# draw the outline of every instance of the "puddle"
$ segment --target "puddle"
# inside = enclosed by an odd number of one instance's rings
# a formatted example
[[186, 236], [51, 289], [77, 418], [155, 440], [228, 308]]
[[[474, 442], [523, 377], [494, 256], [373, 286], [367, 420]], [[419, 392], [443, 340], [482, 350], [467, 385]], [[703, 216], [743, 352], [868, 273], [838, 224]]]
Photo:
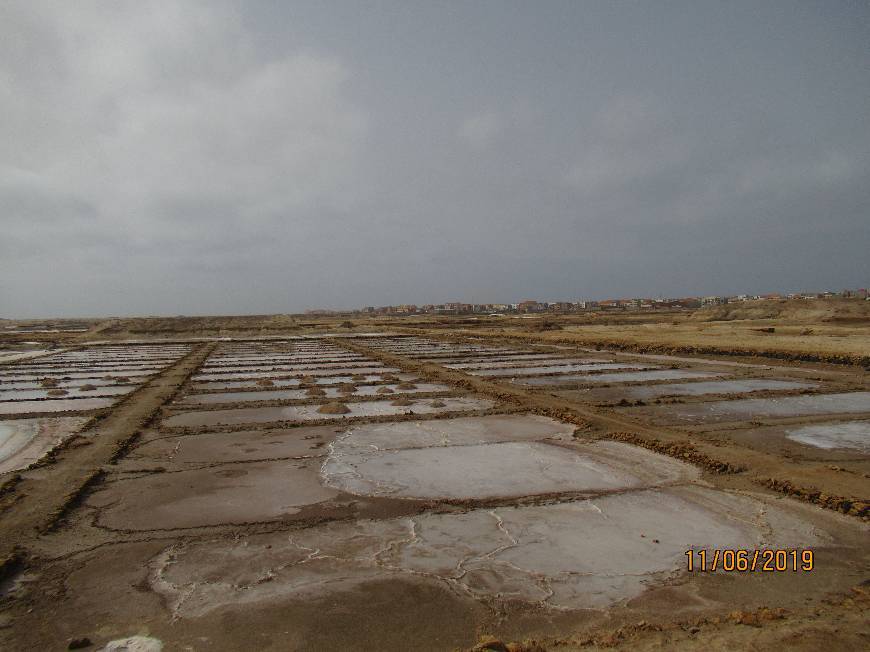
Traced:
[[679, 419], [694, 420], [713, 420], [729, 418], [746, 419], [757, 417], [784, 417], [804, 415], [870, 412], [870, 392], [850, 392], [846, 393], [790, 396], [775, 398], [742, 399], [672, 407], [673, 412]]
[[0, 421], [0, 473], [21, 469], [35, 462], [54, 446], [76, 432], [87, 420], [83, 417], [65, 417], [61, 418], [43, 418]]
[[432, 399], [419, 399], [409, 406], [393, 406], [390, 401], [366, 401], [345, 403], [351, 412], [341, 415], [322, 414], [317, 411], [320, 405], [316, 404], [287, 406], [187, 412], [175, 415], [163, 421], [163, 425], [171, 427], [191, 427], [215, 425], [231, 425], [251, 423], [264, 423], [284, 421], [304, 421], [334, 418], [410, 414], [423, 414], [456, 411], [484, 410], [493, 407], [494, 402], [484, 399], [447, 397], [440, 399], [445, 405], [444, 407], [431, 407]]
[[555, 609], [600, 609], [628, 599], [684, 571], [686, 548], [808, 547], [819, 544], [823, 535], [779, 506], [696, 486], [634, 491], [599, 498], [558, 504], [471, 510], [461, 514], [427, 514], [396, 519], [330, 523], [292, 532], [245, 536], [238, 538], [171, 545], [151, 561], [149, 581], [176, 617], [195, 618], [224, 606], [294, 598], [303, 600], [351, 589], [365, 581], [410, 578], [444, 585], [458, 594], [484, 600], [520, 600]]
[[72, 411], [82, 411], [93, 410], [110, 406], [118, 399], [115, 398], [83, 398], [79, 399], [59, 399], [26, 401], [0, 402], [0, 414], [4, 415], [34, 413], [42, 413]]
[[[352, 431], [336, 440], [321, 471], [326, 484], [346, 492], [361, 495], [425, 499], [477, 499], [513, 497], [570, 492], [601, 492], [648, 486], [649, 474], [654, 476], [652, 485], [674, 480], [691, 473], [683, 464], [627, 445], [614, 442], [598, 442], [574, 450], [544, 443], [530, 442], [509, 442], [463, 445], [441, 445], [429, 447], [377, 450], [363, 442], [354, 442], [355, 435]], [[644, 478], [634, 472], [634, 468], [644, 468]], [[643, 462], [652, 461], [645, 469]]]
[[864, 453], [870, 453], [870, 421], [853, 421], [849, 422], [812, 425], [786, 430], [786, 437], [794, 441], [819, 448], [826, 449], [846, 448], [858, 450]]
[[672, 395], [698, 396], [708, 394], [719, 394], [742, 393], [770, 390], [777, 391], [805, 389], [811, 389], [817, 387], [817, 383], [808, 383], [804, 382], [760, 379], [747, 379], [743, 380], [707, 381], [691, 383], [663, 384], [645, 387], [632, 387], [625, 390], [626, 396], [637, 399], [646, 399]]
[[[184, 398], [182, 402], [189, 404], [211, 404], [256, 401], [310, 399], [305, 389], [292, 390], [216, 393], [209, 394], [191, 395]], [[422, 383], [414, 383], [417, 389], [407, 390], [398, 389], [395, 384], [383, 385], [367, 385], [357, 386], [357, 391], [352, 394], [342, 394], [339, 387], [325, 387], [326, 397], [333, 398], [347, 396], [378, 396], [378, 390], [384, 387], [391, 389], [394, 394], [420, 393], [431, 392], [446, 392], [452, 390], [446, 384]]]
[[107, 508], [100, 514], [99, 523], [109, 528], [141, 530], [196, 527], [225, 524], [240, 524], [271, 520], [298, 513], [302, 507], [332, 499], [336, 491], [320, 484], [315, 461], [312, 468], [304, 468], [305, 460], [244, 463], [178, 472], [153, 474], [115, 482], [96, 492], [88, 500], [88, 504]]
[[566, 375], [524, 379], [513, 381], [521, 384], [538, 386], [555, 385], [570, 383], [600, 384], [613, 383], [638, 382], [664, 380], [707, 378], [716, 377], [721, 374], [666, 369], [668, 370], [656, 370], [620, 373], [606, 373], [598, 375]]

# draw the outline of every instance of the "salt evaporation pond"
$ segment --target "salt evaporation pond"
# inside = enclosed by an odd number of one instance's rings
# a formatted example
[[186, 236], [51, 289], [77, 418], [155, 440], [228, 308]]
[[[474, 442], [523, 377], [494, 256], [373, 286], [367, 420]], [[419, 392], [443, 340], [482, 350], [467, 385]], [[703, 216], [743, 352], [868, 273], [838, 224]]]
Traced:
[[350, 368], [344, 367], [331, 369], [309, 369], [293, 371], [284, 370], [264, 371], [235, 371], [227, 373], [202, 373], [193, 377], [193, 381], [203, 381], [226, 380], [242, 378], [264, 378], [278, 376], [318, 376], [391, 373], [400, 372], [397, 368], [378, 366], [367, 366], [369, 367]]
[[[330, 376], [315, 378], [313, 382], [318, 385], [328, 385], [352, 382], [358, 384], [384, 381], [382, 375], [372, 374], [366, 374], [363, 380], [354, 380], [353, 376]], [[260, 387], [254, 378], [249, 380], [236, 380], [224, 382], [210, 381], [200, 382], [195, 385], [195, 389], [229, 389], [253, 387]], [[300, 378], [272, 379], [273, 387], [298, 387], [301, 382]], [[413, 374], [407, 373], [395, 373], [395, 377], [402, 381], [412, 381], [417, 377]]]
[[[117, 379], [107, 380], [103, 378], [96, 378], [94, 379], [84, 379], [58, 380], [57, 389], [66, 389], [70, 391], [72, 387], [77, 392], [79, 387], [90, 384], [102, 388], [119, 386], [117, 387], [130, 386], [132, 385], [118, 383]], [[44, 389], [41, 381], [37, 380], [27, 380], [29, 381], [6, 382], [0, 382], [0, 391], [40, 389]]]
[[[458, 364], [454, 363], [442, 365], [449, 368], [471, 370], [501, 370], [511, 368], [516, 369], [518, 373], [522, 372], [525, 368], [542, 368], [541, 362], [547, 363], [546, 369], [550, 366], [560, 368], [604, 362], [603, 360], [586, 358], [576, 359], [552, 358], [545, 360], [502, 360], [495, 362], [463, 363]], [[468, 373], [474, 373], [474, 371], [468, 371]]]
[[684, 570], [687, 548], [804, 548], [822, 544], [826, 535], [781, 507], [748, 497], [692, 486], [627, 491], [592, 499], [546, 505], [473, 509], [465, 513], [429, 514], [383, 520], [342, 521], [286, 532], [172, 544], [151, 560], [150, 586], [182, 618], [195, 618], [227, 605], [252, 604], [278, 598], [306, 600], [351, 589], [366, 581], [398, 579], [434, 583], [482, 600], [519, 600], [560, 609], [600, 609], [630, 598]]
[[267, 432], [260, 430], [249, 430], [234, 432], [205, 433], [192, 436], [182, 435], [171, 437], [162, 436], [142, 443], [128, 456], [128, 460], [141, 462], [149, 468], [159, 465], [179, 468], [237, 462], [274, 460], [280, 458], [300, 458], [324, 457], [328, 449], [324, 446], [334, 439], [336, 426], [298, 426], [296, 427], [271, 429]]
[[82, 391], [81, 387], [73, 388], [68, 388], [60, 387], [48, 389], [5, 390], [4, 386], [0, 384], [0, 402], [7, 401], [15, 401], [33, 399], [46, 399], [51, 398], [47, 392], [57, 389], [65, 389], [68, 393], [68, 398], [85, 397], [110, 396], [115, 396], [125, 394], [133, 391], [137, 387], [129, 385], [95, 386], [95, 389]]
[[646, 387], [629, 387], [625, 392], [628, 397], [639, 399], [647, 399], [672, 395], [698, 396], [708, 394], [718, 394], [745, 393], [759, 391], [783, 391], [788, 390], [811, 389], [817, 387], [817, 384], [797, 381], [771, 380], [764, 379], [738, 379], [740, 380], [708, 381], [689, 383], [662, 384]]
[[678, 418], [690, 420], [695, 419], [706, 419], [713, 420], [725, 418], [749, 419], [756, 417], [785, 417], [803, 415], [870, 412], [870, 392], [848, 392], [844, 393], [789, 396], [780, 398], [746, 399], [680, 406], [674, 413]]
[[[194, 404], [213, 404], [252, 401], [291, 400], [311, 399], [306, 389], [290, 390], [217, 393], [192, 395], [185, 397], [182, 402]], [[396, 384], [378, 385], [360, 385], [354, 393], [342, 393], [339, 387], [325, 387], [326, 398], [338, 398], [346, 396], [376, 396], [381, 388], [389, 388], [393, 394], [444, 392], [452, 390], [448, 385], [429, 383], [413, 383], [417, 386], [413, 389], [399, 389]]]
[[603, 369], [621, 368], [625, 369], [638, 368], [645, 368], [641, 366], [636, 366], [619, 363], [598, 363], [591, 360], [583, 363], [556, 365], [503, 368], [493, 369], [470, 370], [466, 373], [479, 376], [491, 377], [514, 376], [526, 376], [538, 374], [560, 374], [579, 371], [593, 371]]
[[342, 447], [370, 450], [387, 450], [399, 448], [415, 448], [431, 446], [456, 446], [515, 441], [568, 440], [575, 430], [575, 426], [546, 417], [534, 415], [487, 415], [479, 417], [459, 417], [446, 420], [431, 420], [365, 424], [355, 425], [348, 429], [341, 440]]
[[12, 375], [0, 377], [0, 382], [34, 381], [39, 378], [46, 377], [51, 377], [59, 380], [64, 379], [112, 378], [115, 379], [136, 377], [138, 381], [144, 376], [148, 376], [156, 373], [152, 371], [121, 371], [113, 372], [89, 371], [87, 372], [81, 372], [57, 374], [49, 374], [41, 372], [27, 375]]
[[79, 399], [61, 399], [0, 402], [0, 414], [4, 415], [34, 413], [42, 413], [72, 411], [85, 411], [108, 407], [115, 402], [116, 398], [83, 398]]
[[22, 469], [35, 462], [54, 446], [78, 430], [87, 420], [83, 417], [47, 418], [7, 420], [0, 421], [0, 473]]
[[[365, 438], [357, 443], [351, 433], [338, 438], [321, 470], [326, 484], [346, 492], [361, 495], [424, 499], [479, 499], [573, 492], [602, 492], [657, 484], [682, 478], [683, 465], [639, 449], [615, 442], [596, 442], [575, 450], [538, 442], [505, 442], [465, 445], [434, 446], [377, 450], [366, 445]], [[644, 468], [641, 474], [633, 471]]]
[[819, 424], [805, 426], [786, 430], [786, 436], [791, 440], [819, 448], [826, 449], [845, 448], [858, 450], [864, 453], [870, 453], [870, 421], [851, 421], [849, 422]]
[[321, 419], [334, 419], [369, 416], [436, 413], [456, 411], [483, 410], [489, 409], [495, 405], [493, 401], [482, 399], [445, 397], [438, 400], [444, 403], [444, 407], [435, 407], [431, 405], [433, 399], [418, 399], [409, 406], [393, 406], [390, 401], [371, 401], [349, 402], [345, 404], [350, 411], [344, 414], [325, 414], [318, 412], [319, 404], [233, 409], [227, 410], [193, 411], [174, 415], [163, 421], [164, 425], [171, 427], [192, 427], [216, 425], [220, 424], [229, 425], [286, 421], [307, 421]]
[[90, 504], [108, 508], [99, 515], [99, 523], [105, 527], [138, 530], [195, 527], [232, 523], [239, 524], [271, 520], [298, 513], [304, 507], [334, 498], [338, 492], [320, 483], [316, 470], [299, 469], [304, 461], [281, 460], [234, 464], [230, 467], [212, 467], [136, 477], [114, 482], [88, 499]]
[[449, 367], [459, 368], [466, 365], [490, 364], [495, 363], [530, 362], [546, 362], [552, 360], [563, 360], [565, 355], [556, 353], [549, 354], [533, 353], [525, 354], [500, 355], [484, 357], [459, 357], [439, 359], [437, 363]]
[[556, 385], [579, 382], [591, 384], [642, 382], [665, 380], [709, 378], [718, 376], [721, 374], [689, 371], [678, 369], [667, 369], [663, 370], [656, 370], [620, 373], [607, 373], [596, 375], [567, 375], [522, 379], [513, 381], [521, 384], [539, 386]]

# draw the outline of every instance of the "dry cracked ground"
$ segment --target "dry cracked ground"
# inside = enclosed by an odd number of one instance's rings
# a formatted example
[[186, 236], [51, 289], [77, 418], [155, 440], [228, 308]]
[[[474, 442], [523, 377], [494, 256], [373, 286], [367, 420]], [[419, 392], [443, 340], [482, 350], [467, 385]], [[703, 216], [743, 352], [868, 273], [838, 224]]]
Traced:
[[[553, 650], [599, 649], [867, 648], [870, 376], [859, 366], [614, 352], [572, 345], [454, 336], [442, 331], [415, 335], [391, 333], [90, 344], [5, 357], [0, 364], [0, 515], [3, 565], [0, 648], [12, 650], [93, 649], [192, 650]], [[765, 572], [688, 571], [686, 550], [812, 550], [813, 570]]]

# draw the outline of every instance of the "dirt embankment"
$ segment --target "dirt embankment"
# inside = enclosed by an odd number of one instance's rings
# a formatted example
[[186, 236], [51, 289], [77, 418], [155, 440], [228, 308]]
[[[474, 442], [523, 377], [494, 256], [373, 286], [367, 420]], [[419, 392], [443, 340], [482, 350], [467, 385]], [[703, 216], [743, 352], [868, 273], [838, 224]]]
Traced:
[[306, 323], [310, 320], [300, 320], [289, 315], [251, 315], [249, 316], [157, 317], [139, 317], [108, 320], [98, 325], [87, 334], [88, 338], [144, 337], [186, 336], [193, 337], [207, 335], [246, 335], [291, 333], [317, 324]]
[[824, 596], [819, 604], [793, 610], [763, 607], [752, 611], [736, 610], [717, 616], [659, 624], [643, 621], [613, 629], [590, 632], [569, 637], [506, 643], [490, 636], [482, 636], [479, 644], [471, 648], [471, 652], [591, 652], [601, 650], [630, 650], [634, 652], [670, 649], [693, 650], [699, 651], [740, 649], [769, 650], [785, 649], [798, 651], [867, 649], [866, 616], [870, 603], [870, 589], [865, 585], [855, 587], [847, 594]]
[[788, 300], [759, 300], [708, 307], [695, 311], [689, 319], [696, 321], [770, 320], [785, 322], [829, 322], [856, 323], [863, 322], [870, 325], [870, 302], [858, 299], [790, 299]]
[[762, 330], [746, 327], [739, 331], [731, 328], [699, 328], [695, 326], [675, 326], [659, 324], [652, 328], [592, 327], [577, 327], [555, 330], [539, 330], [528, 326], [524, 329], [503, 329], [455, 330], [449, 334], [475, 337], [504, 338], [528, 344], [560, 344], [625, 352], [676, 355], [704, 355], [754, 357], [790, 361], [870, 366], [870, 327], [859, 332], [837, 335], [786, 333], [782, 334], [775, 328], [772, 334]]

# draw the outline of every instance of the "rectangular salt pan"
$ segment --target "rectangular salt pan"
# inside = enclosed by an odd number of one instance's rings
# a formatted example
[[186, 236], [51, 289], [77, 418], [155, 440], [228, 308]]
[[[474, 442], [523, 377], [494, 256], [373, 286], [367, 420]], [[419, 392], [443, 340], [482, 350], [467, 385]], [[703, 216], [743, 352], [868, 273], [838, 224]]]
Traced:
[[668, 370], [657, 370], [621, 373], [608, 373], [596, 375], [571, 375], [553, 376], [525, 379], [514, 381], [522, 384], [540, 386], [557, 385], [569, 383], [601, 384], [612, 383], [643, 382], [649, 381], [706, 378], [716, 377], [721, 374], [666, 369]]
[[323, 414], [317, 411], [321, 406], [317, 404], [289, 406], [189, 412], [175, 415], [165, 420], [162, 425], [172, 427], [226, 425], [288, 421], [303, 421], [370, 416], [409, 414], [423, 414], [456, 411], [484, 410], [493, 407], [494, 401], [471, 398], [443, 398], [444, 407], [431, 407], [432, 399], [419, 399], [409, 406], [393, 406], [390, 401], [373, 401], [349, 402], [345, 404], [351, 412], [344, 414]]
[[35, 400], [31, 401], [0, 402], [0, 414], [5, 415], [18, 414], [75, 411], [87, 411], [107, 407], [115, 402], [116, 398], [84, 398], [80, 399], [56, 399], [40, 401]]
[[728, 418], [748, 419], [758, 417], [784, 417], [804, 415], [825, 414], [870, 412], [870, 392], [849, 392], [845, 393], [791, 396], [779, 398], [747, 399], [714, 402], [707, 404], [681, 406], [675, 415], [681, 419], [690, 420], [701, 419], [716, 420]]
[[[70, 388], [66, 390], [69, 393], [61, 398], [112, 396], [122, 395], [133, 391], [137, 387], [128, 385], [115, 386], [98, 386], [91, 390], [82, 391], [80, 388]], [[24, 390], [0, 391], [0, 398], [0, 402], [51, 398], [48, 393], [52, 389], [26, 389]], [[0, 390], [4, 387], [0, 384]]]
[[[126, 386], [130, 383], [119, 384], [116, 379], [106, 380], [102, 378], [96, 379], [84, 379], [58, 380], [57, 388], [70, 390], [75, 389], [87, 384], [91, 384], [98, 387], [117, 386]], [[4, 382], [0, 384], [0, 392], [16, 390], [31, 390], [44, 389], [41, 381], [32, 379], [26, 381]]]
[[237, 362], [231, 362], [209, 361], [201, 367], [204, 370], [242, 369], [283, 366], [329, 366], [340, 365], [351, 366], [358, 363], [374, 364], [373, 360], [360, 357], [338, 359], [332, 358], [290, 359], [279, 359], [271, 358], [242, 360]]
[[[201, 382], [194, 386], [195, 389], [232, 389], [246, 387], [259, 387], [254, 379], [249, 380], [233, 380], [228, 382], [212, 381]], [[375, 382], [383, 381], [383, 376], [376, 374], [370, 374], [365, 376], [364, 380], [355, 381], [352, 376], [328, 376], [317, 378], [313, 382], [318, 385], [329, 385], [350, 382], [356, 383]], [[282, 380], [276, 379], [272, 381], [274, 387], [297, 387], [300, 382], [300, 378], [291, 378]], [[395, 377], [402, 381], [410, 381], [416, 378], [413, 374], [407, 373], [395, 373]]]
[[573, 364], [540, 366], [494, 369], [472, 370], [466, 372], [470, 374], [485, 377], [504, 377], [527, 376], [542, 374], [561, 374], [582, 371], [593, 371], [609, 369], [641, 369], [646, 367], [638, 365], [628, 365], [620, 363], [596, 363], [592, 360], [584, 363]]
[[501, 360], [493, 362], [459, 363], [443, 364], [448, 368], [465, 370], [469, 373], [475, 374], [475, 370], [499, 370], [506, 369], [510, 367], [515, 368], [521, 373], [523, 369], [530, 368], [541, 368], [542, 364], [546, 366], [561, 367], [572, 367], [578, 365], [584, 365], [592, 363], [603, 363], [608, 361], [596, 358], [569, 359], [561, 358], [548, 358], [550, 359], [518, 360]]
[[819, 448], [828, 450], [837, 448], [854, 449], [866, 453], [870, 453], [870, 421], [851, 421], [840, 423], [828, 423], [805, 426], [787, 430], [786, 437], [794, 441]]
[[152, 371], [132, 371], [106, 372], [97, 370], [95, 371], [64, 373], [55, 373], [51, 374], [43, 373], [39, 373], [26, 375], [8, 376], [0, 377], [0, 381], [5, 382], [27, 381], [43, 377], [50, 377], [59, 379], [105, 378], [110, 377], [117, 378], [122, 377], [131, 378], [135, 377], [140, 378], [156, 373]]
[[233, 372], [220, 374], [210, 373], [200, 374], [193, 377], [193, 381], [216, 381], [250, 378], [265, 378], [287, 376], [323, 376], [357, 374], [392, 373], [400, 371], [396, 368], [377, 366], [370, 367], [323, 369], [310, 369], [293, 371], [283, 370], [252, 372]]
[[[239, 402], [281, 400], [293, 400], [312, 399], [307, 394], [305, 389], [291, 390], [240, 392], [201, 394], [189, 396], [184, 399], [184, 403], [201, 404], [213, 404]], [[338, 387], [328, 387], [324, 389], [327, 398], [335, 398], [345, 396], [376, 396], [381, 388], [386, 387], [396, 394], [435, 392], [445, 392], [451, 389], [448, 385], [429, 383], [415, 383], [416, 389], [399, 390], [395, 384], [385, 385], [367, 385], [359, 386], [353, 394], [344, 394], [340, 392]]]
[[55, 417], [51, 418], [43, 418], [0, 421], [0, 473], [21, 469], [38, 460], [50, 449], [78, 430], [86, 421], [85, 417]]
[[718, 394], [745, 393], [759, 391], [779, 391], [805, 389], [811, 389], [817, 387], [817, 383], [808, 383], [804, 382], [760, 379], [747, 379], [741, 380], [712, 381], [689, 383], [664, 384], [646, 387], [634, 387], [626, 390], [627, 396], [637, 399], [645, 399], [673, 395], [699, 396], [707, 394]]

